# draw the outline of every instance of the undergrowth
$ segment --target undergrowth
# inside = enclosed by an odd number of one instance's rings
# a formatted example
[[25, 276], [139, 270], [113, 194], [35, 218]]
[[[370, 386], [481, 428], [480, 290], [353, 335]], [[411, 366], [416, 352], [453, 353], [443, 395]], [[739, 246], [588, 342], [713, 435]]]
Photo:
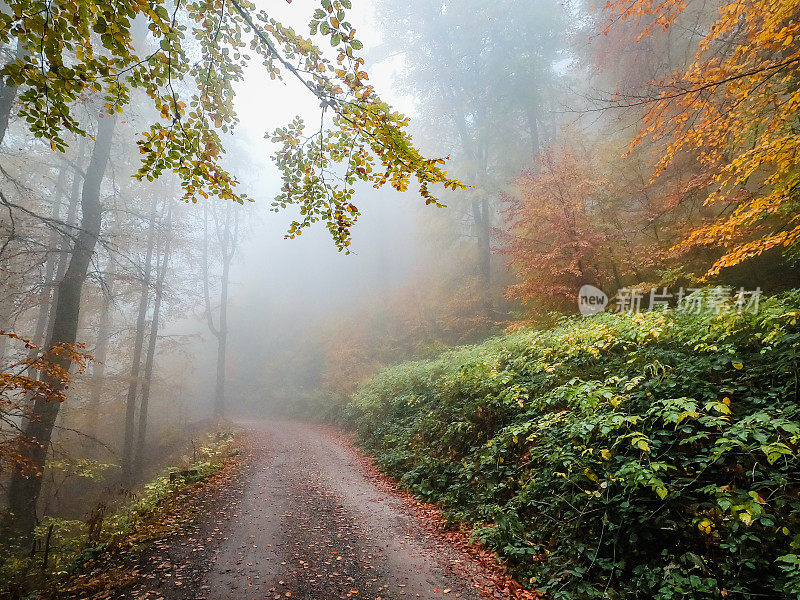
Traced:
[[449, 519], [474, 525], [474, 537], [498, 552], [521, 580], [557, 599], [628, 598], [654, 599], [800, 597], [800, 405], [798, 401], [798, 360], [800, 291], [763, 300], [757, 314], [663, 312], [627, 315], [603, 314], [588, 318], [564, 318], [553, 329], [521, 331], [443, 353], [437, 359], [405, 363], [385, 370], [363, 384], [346, 409], [348, 420], [357, 427], [359, 443], [376, 457], [381, 467], [421, 498], [442, 504]]
[[35, 541], [5, 540], [0, 548], [0, 597], [17, 598], [35, 598], [42, 588], [80, 571], [85, 563], [110, 549], [133, 545], [147, 534], [149, 526], [159, 526], [158, 520], [174, 505], [174, 500], [189, 494], [194, 486], [218, 472], [228, 458], [236, 453], [233, 432], [217, 431], [206, 435], [191, 457], [184, 457], [178, 465], [169, 467], [131, 496], [127, 503], [115, 510], [104, 505], [88, 514], [86, 520], [71, 520], [54, 517], [44, 517], [34, 531]]

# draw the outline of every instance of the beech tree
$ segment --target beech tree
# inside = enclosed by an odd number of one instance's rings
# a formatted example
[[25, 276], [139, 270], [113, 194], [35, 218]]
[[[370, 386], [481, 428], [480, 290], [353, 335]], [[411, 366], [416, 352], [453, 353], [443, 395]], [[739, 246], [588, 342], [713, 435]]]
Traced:
[[[299, 205], [301, 217], [291, 225], [290, 237], [319, 220], [325, 223], [340, 251], [350, 246], [350, 230], [360, 213], [352, 198], [357, 179], [405, 191], [415, 179], [426, 204], [440, 204], [430, 188], [436, 183], [455, 190], [463, 185], [441, 169], [444, 159], [424, 157], [416, 148], [406, 130], [408, 120], [383, 102], [369, 83], [355, 30], [345, 17], [351, 0], [323, 0], [309, 22], [310, 34], [322, 36], [334, 49], [335, 57], [329, 59], [316, 43], [275, 20], [247, 0], [204, 0], [192, 2], [136, 1], [11, 0], [0, 11], [0, 44], [16, 48], [13, 59], [0, 69], [0, 129], [5, 130], [15, 106], [32, 136], [48, 141], [53, 151], [65, 151], [71, 134], [86, 136], [89, 132], [76, 113], [76, 106], [99, 101], [97, 130], [81, 193], [82, 215], [66, 270], [56, 290], [51, 331], [43, 348], [44, 356], [67, 371], [70, 365], [69, 353], [53, 354], [55, 348], [75, 345], [82, 287], [102, 227], [100, 192], [110, 152], [117, 117], [140, 91], [149, 98], [157, 116], [136, 140], [142, 159], [136, 178], [152, 180], [171, 170], [179, 177], [184, 200], [212, 197], [242, 203], [248, 198], [236, 189], [237, 179], [220, 164], [225, 151], [221, 137], [238, 124], [233, 101], [235, 84], [243, 78], [245, 65], [256, 57], [272, 80], [288, 76], [298, 78], [309, 92], [319, 98], [328, 123], [309, 135], [301, 117], [273, 133], [272, 139], [283, 144], [274, 159], [286, 182], [274, 208]], [[36, 394], [24, 432], [27, 443], [20, 463], [28, 467], [15, 469], [9, 489], [11, 524], [24, 535], [30, 533], [35, 523], [45, 457], [60, 405], [51, 394]], [[64, 382], [50, 378], [47, 389], [63, 391]]]
[[[230, 203], [225, 206], [222, 216], [214, 207], [209, 208], [207, 201], [204, 205], [203, 220], [203, 237], [202, 274], [206, 322], [209, 330], [217, 341], [216, 378], [214, 397], [214, 416], [223, 417], [225, 413], [225, 385], [228, 336], [229, 332], [228, 323], [230, 268], [240, 242], [239, 214], [237, 208]], [[215, 325], [210, 296], [211, 278], [209, 266], [209, 227], [212, 223], [218, 253], [221, 264], [218, 319]]]
[[[797, 155], [800, 147], [797, 124], [800, 90], [796, 80], [800, 61], [800, 1], [738, 0], [721, 4], [715, 19], [699, 44], [693, 62], [674, 75], [650, 83], [649, 88], [636, 95], [622, 95], [617, 101], [624, 106], [638, 105], [646, 107], [645, 126], [633, 142], [634, 146], [649, 138], [665, 141], [666, 147], [656, 167], [656, 175], [673, 164], [683, 151], [695, 152], [714, 181], [705, 203], [716, 208], [716, 217], [693, 229], [677, 247], [680, 251], [700, 247], [722, 248], [722, 255], [707, 272], [709, 276], [776, 247], [796, 256], [800, 236]], [[609, 5], [609, 11], [618, 18], [639, 24], [641, 40], [669, 29], [687, 9], [687, 3], [679, 0], [619, 0]]]
[[396, 44], [405, 46], [407, 65], [406, 80], [410, 89], [423, 101], [422, 112], [437, 128], [438, 135], [447, 137], [459, 150], [459, 169], [474, 187], [469, 196], [469, 210], [477, 251], [476, 265], [484, 316], [493, 321], [492, 297], [491, 232], [496, 223], [493, 201], [506, 176], [536, 155], [553, 132], [548, 130], [547, 105], [554, 78], [553, 64], [557, 58], [563, 25], [561, 8], [554, 2], [520, 2], [516, 0], [505, 0], [489, 5], [479, 2], [416, 2], [409, 4], [386, 1], [380, 4], [386, 33]]

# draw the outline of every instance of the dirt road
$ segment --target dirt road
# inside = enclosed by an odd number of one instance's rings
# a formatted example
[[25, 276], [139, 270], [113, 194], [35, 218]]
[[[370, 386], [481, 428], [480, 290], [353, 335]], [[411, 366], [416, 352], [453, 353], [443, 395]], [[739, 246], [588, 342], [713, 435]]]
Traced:
[[213, 508], [185, 536], [162, 543], [148, 558], [148, 582], [125, 597], [142, 599], [253, 600], [286, 598], [324, 600], [344, 598], [383, 599], [427, 598], [462, 598], [472, 600], [481, 597], [467, 577], [469, 558], [434, 540], [420, 528], [400, 498], [376, 485], [356, 453], [334, 434], [323, 428], [295, 422], [264, 421], [241, 424], [250, 431], [245, 467], [234, 483], [223, 490], [221, 498], [210, 504]]

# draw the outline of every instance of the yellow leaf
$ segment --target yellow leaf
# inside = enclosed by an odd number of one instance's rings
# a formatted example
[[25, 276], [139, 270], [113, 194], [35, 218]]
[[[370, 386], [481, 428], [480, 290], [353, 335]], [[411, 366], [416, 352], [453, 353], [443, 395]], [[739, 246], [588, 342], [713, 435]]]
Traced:
[[698, 524], [698, 529], [702, 532], [706, 534], [710, 534], [713, 528], [713, 523], [708, 519], [702, 519]]

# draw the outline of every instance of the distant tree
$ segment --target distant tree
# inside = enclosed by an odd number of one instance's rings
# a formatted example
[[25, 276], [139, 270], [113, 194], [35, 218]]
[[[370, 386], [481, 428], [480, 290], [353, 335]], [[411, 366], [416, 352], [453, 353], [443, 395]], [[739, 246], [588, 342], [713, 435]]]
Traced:
[[131, 367], [126, 400], [125, 419], [125, 428], [122, 461], [123, 475], [127, 483], [131, 484], [134, 474], [134, 452], [136, 436], [136, 418], [138, 394], [142, 380], [141, 374], [142, 364], [142, 356], [146, 332], [146, 319], [150, 304], [151, 288], [151, 283], [156, 242], [158, 198], [154, 196], [150, 203], [150, 209], [147, 218], [147, 236], [144, 261], [142, 265], [139, 298], [135, 329], [134, 345], [131, 357]]
[[679, 260], [669, 251], [690, 226], [699, 222], [698, 208], [710, 178], [697, 174], [696, 162], [688, 155], [677, 161], [655, 182], [651, 181], [652, 167], [650, 149], [639, 148], [626, 158], [620, 155], [625, 143], [602, 134], [592, 143], [569, 145], [570, 134], [565, 134], [563, 143], [543, 151], [536, 163], [505, 192], [507, 228], [502, 234], [503, 244], [501, 248], [516, 276], [516, 282], [506, 288], [507, 297], [524, 302], [528, 313], [537, 316], [550, 309], [574, 311], [578, 289], [585, 284], [595, 285], [610, 293], [624, 286], [646, 284], [655, 286], [672, 284], [670, 277], [675, 278], [708, 264], [708, 257], [683, 257]]
[[159, 246], [156, 253], [161, 255], [156, 266], [157, 270], [153, 294], [153, 310], [150, 322], [147, 351], [145, 360], [136, 436], [136, 443], [134, 459], [134, 472], [138, 474], [144, 465], [145, 448], [147, 439], [148, 415], [159, 329], [161, 317], [161, 309], [164, 296], [165, 283], [171, 255], [172, 235], [172, 220], [173, 216], [172, 199], [168, 198], [164, 209], [166, 213], [159, 237]]
[[[230, 268], [241, 241], [239, 213], [236, 207], [229, 203], [220, 211], [213, 207], [209, 207], [207, 200], [204, 205], [203, 222], [203, 287], [207, 327], [217, 341], [216, 378], [213, 409], [215, 417], [223, 417], [225, 413], [225, 383], [228, 336], [229, 332], [228, 321]], [[213, 226], [221, 267], [221, 272], [219, 276], [220, 290], [218, 319], [215, 325], [210, 296], [211, 283], [209, 245], [209, 226]]]
[[526, 303], [538, 300], [540, 307], [561, 308], [573, 304], [578, 290], [584, 284], [601, 286], [613, 269], [609, 263], [609, 246], [614, 240], [613, 234], [602, 227], [605, 189], [607, 182], [585, 154], [580, 155], [566, 150], [546, 150], [537, 161], [536, 168], [518, 181], [516, 190], [506, 196], [507, 203], [508, 229], [504, 251], [517, 275], [519, 282], [508, 287], [507, 294]]
[[536, 2], [509, 0], [489, 3], [474, 1], [424, 1], [408, 3], [385, 0], [379, 4], [385, 33], [395, 46], [404, 48], [407, 84], [421, 102], [422, 113], [436, 128], [437, 138], [444, 138], [458, 149], [457, 155], [460, 172], [476, 188], [466, 196], [472, 223], [471, 233], [477, 244], [477, 270], [485, 316], [493, 317], [492, 299], [491, 238], [495, 208], [493, 201], [506, 178], [531, 160], [554, 134], [547, 113], [556, 74], [553, 68], [563, 47], [564, 17], [561, 3], [550, 0]]

